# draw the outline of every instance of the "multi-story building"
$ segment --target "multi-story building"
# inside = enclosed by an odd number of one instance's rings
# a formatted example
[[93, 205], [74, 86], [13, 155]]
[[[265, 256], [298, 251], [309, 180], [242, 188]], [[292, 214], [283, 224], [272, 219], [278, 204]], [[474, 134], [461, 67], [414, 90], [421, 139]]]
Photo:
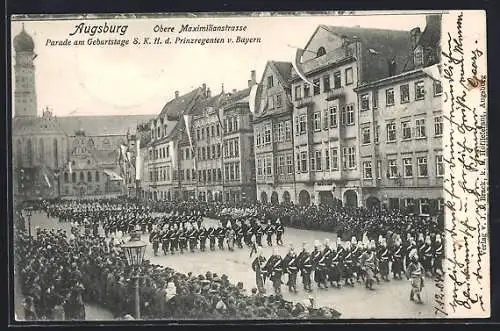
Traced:
[[419, 214], [430, 214], [443, 207], [443, 143], [442, 91], [441, 82], [429, 74], [426, 68], [436, 65], [440, 60], [441, 16], [427, 16], [427, 24], [422, 34], [418, 27], [411, 31], [412, 51], [407, 70], [400, 74], [363, 84], [357, 90], [359, 97], [360, 158], [359, 165], [362, 172], [362, 185], [364, 205], [369, 206], [384, 204], [389, 209], [397, 208], [403, 209]]
[[256, 109], [253, 119], [255, 150], [257, 197], [262, 203], [296, 202], [293, 139], [293, 105], [291, 101], [291, 93], [289, 80], [293, 70], [292, 64], [287, 62], [269, 61], [266, 65], [259, 85]]
[[182, 193], [181, 180], [179, 174], [185, 164], [178, 162], [181, 153], [185, 151], [186, 144], [184, 115], [189, 114], [196, 104], [207, 97], [206, 85], [204, 83], [203, 86], [195, 89], [184, 95], [179, 95], [179, 92], [175, 92], [175, 97], [165, 105], [159, 115], [150, 122], [151, 140], [148, 145], [148, 161], [145, 165], [148, 176], [143, 179], [143, 185], [148, 188], [146, 192], [146, 196], [151, 199], [158, 200], [170, 200], [174, 198], [180, 198]]
[[[404, 64], [410, 49], [410, 37], [408, 32], [402, 31], [371, 29], [355, 27], [336, 27], [321, 25], [316, 30], [304, 48], [301, 60], [297, 67], [301, 74], [294, 71], [291, 79], [294, 123], [294, 149], [297, 202], [302, 205], [338, 202], [348, 206], [358, 206], [362, 205], [361, 174], [358, 161], [359, 153], [359, 127], [357, 95], [354, 89], [363, 83], [398, 74], [404, 69]], [[307, 82], [300, 77], [306, 76]]]

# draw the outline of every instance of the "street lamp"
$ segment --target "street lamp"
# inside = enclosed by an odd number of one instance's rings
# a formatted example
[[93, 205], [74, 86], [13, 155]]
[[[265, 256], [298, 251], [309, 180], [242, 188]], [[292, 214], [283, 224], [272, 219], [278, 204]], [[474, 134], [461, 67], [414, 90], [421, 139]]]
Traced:
[[135, 314], [136, 319], [140, 319], [140, 309], [139, 286], [139, 269], [143, 262], [144, 257], [147, 244], [141, 240], [141, 235], [139, 231], [131, 232], [131, 237], [129, 241], [121, 246], [124, 250], [129, 266], [137, 268], [137, 275], [133, 278], [135, 278]]

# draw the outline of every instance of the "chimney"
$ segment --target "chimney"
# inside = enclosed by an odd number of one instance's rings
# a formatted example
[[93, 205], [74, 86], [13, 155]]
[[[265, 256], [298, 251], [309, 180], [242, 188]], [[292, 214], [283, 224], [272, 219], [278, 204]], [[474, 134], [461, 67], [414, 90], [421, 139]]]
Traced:
[[256, 72], [257, 71], [253, 70], [251, 72], [251, 77], [252, 85], [255, 85], [257, 83], [256, 78]]
[[202, 86], [203, 91], [205, 92], [207, 87], [206, 88], [206, 83], [203, 83]]
[[209, 99], [211, 96], [211, 92], [210, 88], [207, 88], [206, 93], [206, 95]]
[[253, 85], [253, 83], [251, 79], [249, 80], [248, 81], [248, 87], [252, 87]]
[[176, 100], [179, 96], [179, 91], [175, 91], [175, 98]]
[[389, 76], [387, 77], [391, 77], [395, 75], [396, 73], [396, 61], [394, 57], [393, 59], [389, 60], [388, 61], [388, 72]]
[[415, 48], [418, 44], [420, 39], [421, 33], [421, 31], [419, 27], [415, 27], [417, 28], [413, 28], [410, 32], [410, 44], [412, 54]]
[[225, 91], [224, 90], [224, 83], [221, 83], [221, 92], [223, 95]]

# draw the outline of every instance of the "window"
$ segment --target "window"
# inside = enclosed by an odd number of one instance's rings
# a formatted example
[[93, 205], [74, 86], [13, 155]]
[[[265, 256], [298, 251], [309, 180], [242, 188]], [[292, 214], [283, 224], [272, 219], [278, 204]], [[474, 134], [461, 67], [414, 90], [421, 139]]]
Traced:
[[307, 166], [307, 153], [308, 152], [304, 151], [300, 153], [300, 170], [303, 172], [307, 172], [308, 167]]
[[322, 56], [326, 54], [326, 51], [324, 47], [319, 47], [316, 56], [317, 54], [317, 58], [318, 57]]
[[370, 161], [364, 161], [363, 164], [363, 173], [364, 179], [372, 179], [372, 162]]
[[299, 173], [301, 172], [301, 156], [298, 152], [296, 155], [296, 172]]
[[346, 106], [342, 106], [341, 108], [340, 115], [340, 121], [342, 125], [345, 125], [347, 120], [347, 115]]
[[89, 170], [87, 174], [88, 182], [92, 182], [92, 174]]
[[202, 158], [200, 159], [205, 160], [207, 159], [206, 151], [205, 147], [202, 147]]
[[436, 155], [436, 175], [437, 177], [441, 177], [445, 174], [444, 173], [443, 156], [441, 155]]
[[313, 94], [316, 95], [320, 94], [320, 79], [318, 78], [313, 80]]
[[321, 114], [320, 112], [317, 112], [313, 113], [313, 130], [316, 131], [320, 131], [321, 129]]
[[166, 152], [166, 157], [168, 158], [170, 153], [170, 149], [169, 146], [166, 146], [165, 150]]
[[304, 96], [305, 98], [310, 96], [310, 88], [309, 84], [304, 84]]
[[329, 170], [330, 168], [330, 152], [328, 148], [324, 150], [325, 154], [325, 170]]
[[278, 172], [280, 175], [284, 175], [285, 171], [285, 157], [284, 155], [280, 155], [278, 161]]
[[343, 168], [346, 169], [355, 169], [356, 167], [355, 154], [355, 147], [344, 147], [343, 150], [343, 156], [342, 154], [343, 162]]
[[288, 174], [292, 174], [293, 172], [293, 154], [288, 154], [287, 156], [286, 154], [287, 171]]
[[273, 76], [268, 76], [267, 79], [267, 87], [269, 88], [274, 86], [273, 83]]
[[353, 83], [353, 70], [350, 66], [350, 68], [345, 69], [345, 75], [346, 85], [354, 84]]
[[330, 89], [330, 79], [329, 75], [324, 75], [323, 78], [323, 88], [324, 92], [328, 92]]
[[397, 161], [396, 159], [389, 159], [388, 162], [388, 177], [391, 178], [395, 178], [398, 176]]
[[271, 124], [267, 124], [265, 125], [264, 142], [266, 144], [270, 144], [271, 142], [271, 137], [272, 129]]
[[315, 155], [312, 155], [310, 159], [310, 171], [316, 171], [316, 162]]
[[407, 84], [405, 84], [400, 86], [400, 93], [401, 103], [405, 103], [409, 102], [409, 85]]
[[396, 126], [394, 122], [387, 124], [387, 142], [392, 142], [396, 141]]
[[394, 89], [392, 88], [388, 88], [390, 89], [386, 89], [386, 106], [390, 106], [394, 105]]
[[372, 90], [372, 97], [373, 109], [376, 109], [378, 106], [378, 90], [374, 90], [373, 92]]
[[257, 176], [261, 176], [263, 175], [262, 160], [263, 159], [257, 159]]
[[429, 213], [429, 199], [425, 198], [421, 199], [420, 200], [420, 214], [423, 215], [428, 215]]
[[403, 122], [402, 123], [402, 139], [405, 140], [411, 139], [411, 130], [410, 121], [405, 121]]
[[[235, 157], [239, 157], [239, 141], [237, 140], [234, 141]], [[215, 148], [214, 148], [213, 153], [214, 151], [214, 157], [215, 155]], [[215, 147], [216, 146], [212, 146], [214, 147]]]
[[363, 128], [362, 129], [362, 144], [369, 144], [371, 139], [370, 134], [370, 127], [365, 127]]
[[307, 130], [306, 129], [306, 115], [303, 115], [299, 116], [299, 133], [301, 134], [305, 134]]
[[425, 123], [425, 119], [417, 119], [416, 121], [415, 134], [416, 138], [425, 138], [426, 136]]
[[374, 141], [375, 143], [379, 143], [380, 135], [380, 125], [375, 125], [375, 134]]
[[300, 86], [295, 86], [295, 100], [300, 100], [302, 98], [301, 93], [301, 86], [299, 85]]
[[360, 98], [361, 100], [361, 111], [364, 111], [369, 110], [370, 105], [369, 104], [369, 96], [366, 92], [365, 94], [362, 94]]
[[410, 157], [406, 158], [403, 158], [403, 169], [404, 177], [413, 177], [413, 167], [412, 158]]
[[332, 164], [331, 169], [335, 171], [339, 169], [338, 151], [338, 149], [336, 148], [332, 148], [330, 149], [331, 153]]
[[336, 72], [335, 72], [333, 76], [334, 76], [334, 88], [337, 89], [341, 87], [341, 73], [342, 72], [338, 71]]
[[434, 80], [433, 83], [434, 96], [438, 96], [442, 95], [443, 89], [442, 90], [442, 85], [441, 81], [437, 80]]
[[239, 162], [237, 162], [234, 164], [235, 172], [235, 180], [240, 180], [240, 169]]
[[382, 162], [381, 160], [377, 160], [377, 179], [379, 179], [379, 181], [382, 177]]
[[285, 140], [284, 123], [283, 121], [278, 123], [277, 141], [281, 142]]
[[191, 171], [190, 169], [186, 169], [185, 172], [186, 172], [185, 176], [187, 181], [191, 180], [190, 179], [190, 175]]
[[282, 106], [282, 96], [281, 94], [277, 94], [276, 97], [276, 108], [281, 108]]
[[434, 126], [435, 136], [442, 136], [443, 132], [443, 120], [442, 116], [438, 116], [434, 117]]
[[328, 130], [328, 121], [329, 113], [327, 109], [323, 110], [323, 128], [324, 130]]
[[322, 151], [320, 150], [316, 151], [315, 150], [315, 155], [316, 171], [321, 171], [322, 169]]
[[261, 135], [261, 129], [260, 127], [256, 127], [256, 146], [258, 147], [260, 146], [262, 142]]
[[233, 117], [233, 123], [234, 121], [233, 126], [234, 126], [233, 129], [234, 131], [238, 131], [239, 127], [239, 122], [238, 117]]
[[414, 62], [415, 66], [418, 66], [423, 65], [423, 51], [421, 46], [419, 46], [415, 49], [414, 54]]
[[64, 175], [64, 182], [67, 183], [69, 182], [69, 176], [67, 172], [65, 172]]
[[216, 127], [216, 133], [218, 137], [220, 134], [220, 124], [217, 124]]
[[415, 100], [420, 100], [424, 99], [425, 92], [424, 87], [424, 83], [423, 81], [419, 81], [415, 83]]
[[332, 127], [332, 128], [337, 126], [337, 107], [333, 106], [330, 106], [329, 109], [329, 119], [330, 127]]
[[272, 174], [272, 160], [270, 156], [267, 156], [265, 159], [265, 164], [266, 174], [267, 176], [271, 176]]
[[189, 148], [186, 148], [185, 151], [185, 159], [188, 160], [190, 159], [190, 153]]
[[229, 118], [227, 121], [228, 127], [228, 132], [232, 132], [233, 130], [233, 123], [232, 119]]
[[290, 141], [292, 137], [291, 130], [291, 120], [287, 120], [283, 123], [285, 123], [285, 139], [286, 141]]
[[427, 157], [417, 157], [418, 175], [420, 177], [426, 177], [428, 176], [427, 161]]

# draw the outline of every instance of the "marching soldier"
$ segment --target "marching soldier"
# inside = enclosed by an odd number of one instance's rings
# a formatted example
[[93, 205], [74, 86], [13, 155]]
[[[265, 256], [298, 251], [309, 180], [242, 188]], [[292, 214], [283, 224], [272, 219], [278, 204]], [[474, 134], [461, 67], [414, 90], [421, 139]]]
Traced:
[[258, 246], [262, 247], [262, 243], [263, 229], [261, 225], [257, 221], [254, 226], [253, 231], [255, 235], [256, 242]]
[[307, 251], [306, 243], [303, 243], [303, 249], [298, 258], [300, 267], [301, 273], [304, 289], [305, 291], [310, 292], [312, 291], [311, 286], [311, 274], [313, 270], [313, 263], [310, 255]]
[[375, 242], [372, 240], [368, 245], [367, 250], [361, 255], [360, 260], [360, 264], [363, 271], [365, 275], [365, 287], [368, 289], [373, 290], [374, 277], [378, 268], [377, 264], [378, 262], [375, 250]]
[[297, 293], [296, 285], [298, 269], [299, 269], [298, 259], [295, 252], [293, 247], [291, 245], [289, 253], [286, 256], [283, 261], [284, 271], [286, 273], [288, 273], [288, 279], [287, 286], [289, 287], [289, 291], [292, 292]]
[[174, 254], [176, 250], [177, 252], [179, 249], [179, 240], [181, 231], [180, 227], [176, 224], [174, 224], [173, 227], [170, 238], [170, 246], [171, 254]]
[[276, 230], [275, 228], [276, 234], [276, 241], [277, 245], [278, 245], [282, 246], [283, 244], [282, 237], [284, 233], [284, 227], [281, 223], [280, 219], [278, 217], [277, 221]]
[[360, 280], [363, 276], [363, 274], [360, 263], [360, 259], [362, 252], [358, 244], [357, 240], [355, 236], [354, 235], [351, 239], [352, 258], [353, 264], [353, 275], [356, 279], [357, 282], [360, 283]]
[[244, 234], [244, 230], [240, 221], [238, 220], [235, 225], [234, 229], [235, 233], [235, 238], [236, 244], [240, 249], [243, 248], [242, 241]]
[[423, 249], [423, 262], [422, 264], [424, 268], [425, 272], [425, 273], [428, 277], [432, 276], [433, 265], [432, 261], [433, 257], [433, 252], [431, 238], [428, 234], [428, 236], [426, 236], [425, 245]]
[[261, 294], [265, 293], [265, 290], [264, 285], [266, 276], [264, 268], [266, 260], [262, 255], [262, 253], [261, 248], [257, 248], [257, 251], [256, 256], [252, 263], [252, 268], [253, 270], [256, 274], [256, 283], [259, 293]]
[[208, 230], [204, 227], [206, 226], [202, 224], [200, 229], [199, 230], [200, 248], [200, 249], [203, 253], [206, 249], [206, 241], [208, 237]]
[[267, 240], [267, 244], [268, 246], [272, 246], [272, 236], [274, 232], [274, 229], [272, 223], [271, 225], [271, 221], [269, 221], [266, 227], [264, 232], [266, 233]]
[[248, 246], [252, 245], [251, 244], [251, 239], [253, 235], [252, 227], [247, 220], [242, 224], [242, 229], [244, 237], [244, 243]]
[[227, 228], [225, 231], [225, 235], [227, 244], [229, 251], [234, 251], [234, 239], [235, 235], [234, 231], [231, 226], [231, 224], [229, 221], [227, 224]]
[[442, 263], [443, 259], [443, 255], [444, 251], [443, 244], [441, 240], [441, 236], [440, 234], [436, 234], [435, 243], [434, 241], [433, 250], [433, 271], [434, 275], [443, 275]]
[[416, 249], [411, 249], [413, 250], [409, 253], [410, 261], [407, 270], [407, 278], [411, 281], [411, 285], [410, 300], [415, 302], [415, 295], [417, 298], [417, 303], [421, 304], [423, 303], [420, 295], [422, 288], [424, 285], [424, 269], [419, 261], [418, 254]]
[[197, 246], [198, 236], [198, 232], [194, 225], [193, 225], [191, 230], [189, 232], [189, 247], [191, 252], [194, 253]]
[[269, 259], [266, 264], [265, 269], [266, 270], [270, 280], [272, 281], [273, 287], [275, 294], [281, 294], [281, 288], [282, 282], [281, 278], [283, 273], [283, 259], [278, 253], [276, 249], [273, 249], [273, 255]]
[[183, 254], [185, 249], [187, 249], [188, 231], [186, 227], [185, 223], [179, 227], [180, 232], [179, 233], [179, 247], [181, 254]]
[[160, 240], [158, 231], [157, 230], [153, 230], [153, 231], [150, 235], [149, 241], [152, 243], [154, 253], [154, 257], [158, 255], [159, 243]]
[[218, 247], [219, 249], [224, 250], [224, 241], [226, 233], [226, 229], [224, 227], [220, 226], [219, 226], [216, 232], [217, 233]]
[[210, 250], [213, 251], [215, 250], [215, 246], [216, 234], [215, 230], [211, 225], [208, 230], [208, 231], [207, 235], [209, 240]]
[[343, 276], [345, 280], [345, 286], [349, 286], [352, 287], [354, 286], [353, 275], [353, 260], [352, 255], [351, 244], [348, 240], [345, 244], [346, 245], [345, 250], [345, 254], [343, 258], [343, 264], [344, 272]]
[[379, 243], [379, 247], [377, 257], [379, 261], [380, 274], [381, 274], [383, 280], [387, 282], [391, 280], [388, 279], [389, 269], [389, 250], [388, 250], [386, 242], [384, 238], [381, 239], [383, 240]]
[[330, 253], [330, 258], [328, 262], [327, 260], [327, 273], [329, 282], [332, 287], [340, 288], [340, 282], [342, 273], [340, 268], [339, 265], [342, 252], [339, 248], [340, 248], [338, 244], [336, 248], [332, 249]]
[[392, 271], [394, 279], [402, 280], [403, 264], [404, 254], [402, 245], [401, 244], [401, 240], [398, 236], [398, 238], [396, 238], [394, 247], [392, 249]]

